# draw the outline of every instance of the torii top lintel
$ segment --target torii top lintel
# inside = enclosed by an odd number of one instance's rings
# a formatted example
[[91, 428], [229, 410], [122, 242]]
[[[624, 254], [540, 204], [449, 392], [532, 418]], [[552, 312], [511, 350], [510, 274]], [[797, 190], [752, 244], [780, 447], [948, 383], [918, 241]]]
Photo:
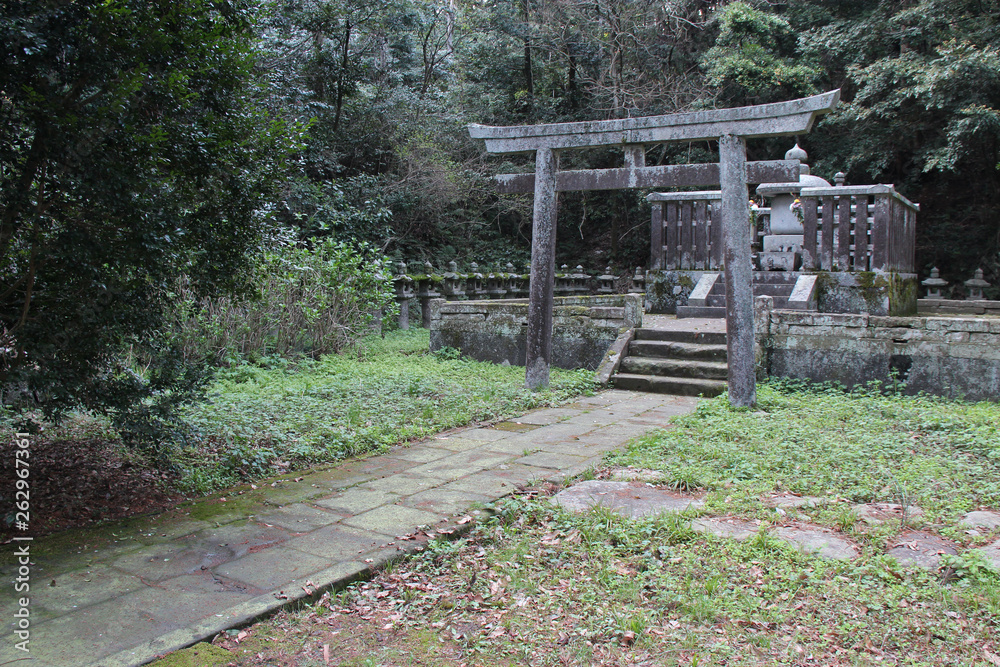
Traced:
[[502, 154], [534, 151], [543, 148], [555, 149], [578, 148], [606, 145], [621, 145], [708, 140], [730, 135], [746, 138], [785, 136], [808, 132], [817, 117], [832, 110], [839, 101], [840, 93], [839, 89], [822, 94], [784, 102], [744, 107], [625, 119], [502, 127], [471, 124], [469, 130], [472, 138], [485, 140], [487, 152]]

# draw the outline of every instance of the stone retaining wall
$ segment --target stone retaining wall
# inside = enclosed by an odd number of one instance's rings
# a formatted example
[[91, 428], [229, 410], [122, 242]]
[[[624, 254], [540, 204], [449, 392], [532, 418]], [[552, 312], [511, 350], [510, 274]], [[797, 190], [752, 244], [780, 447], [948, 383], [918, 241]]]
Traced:
[[894, 377], [905, 384], [905, 393], [912, 394], [919, 392], [971, 400], [1000, 400], [1000, 318], [916, 317], [891, 317], [862, 314], [831, 314], [770, 310], [758, 306], [755, 327], [758, 334], [759, 359], [765, 375], [822, 381], [838, 381], [849, 387], [875, 380], [886, 382]]
[[[523, 366], [525, 362], [528, 299], [448, 302], [443, 299], [432, 299], [430, 303], [430, 350], [435, 351], [445, 347], [457, 348], [472, 359]], [[643, 297], [639, 294], [556, 297], [553, 318], [553, 365], [557, 367], [596, 369], [622, 330], [641, 326]]]

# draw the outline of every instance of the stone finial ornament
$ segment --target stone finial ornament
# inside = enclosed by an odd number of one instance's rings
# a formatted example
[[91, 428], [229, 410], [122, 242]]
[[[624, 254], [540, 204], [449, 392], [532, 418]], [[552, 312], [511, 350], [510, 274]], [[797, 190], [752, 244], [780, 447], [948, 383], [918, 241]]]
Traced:
[[969, 289], [968, 298], [970, 300], [984, 300], [983, 289], [991, 286], [991, 284], [984, 280], [983, 270], [979, 268], [976, 270], [973, 278], [964, 282], [964, 285]]
[[837, 172], [834, 176], [835, 185], [839, 187], [845, 185], [846, 181], [846, 174], [843, 172]]
[[921, 282], [928, 290], [927, 297], [933, 299], [941, 299], [941, 288], [947, 286], [948, 282], [940, 278], [939, 268], [933, 267], [930, 272], [930, 277]]

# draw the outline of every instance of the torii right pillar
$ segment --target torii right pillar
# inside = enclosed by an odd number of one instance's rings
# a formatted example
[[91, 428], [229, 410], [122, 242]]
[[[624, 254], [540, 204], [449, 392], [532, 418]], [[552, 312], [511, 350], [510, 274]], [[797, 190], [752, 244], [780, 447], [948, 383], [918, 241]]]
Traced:
[[750, 407], [756, 403], [756, 390], [754, 360], [754, 331], [751, 257], [749, 250], [751, 245], [750, 216], [746, 176], [746, 147], [743, 138], [730, 134], [719, 139], [721, 195], [726, 305], [728, 374], [728, 394], [730, 403], [735, 407]]

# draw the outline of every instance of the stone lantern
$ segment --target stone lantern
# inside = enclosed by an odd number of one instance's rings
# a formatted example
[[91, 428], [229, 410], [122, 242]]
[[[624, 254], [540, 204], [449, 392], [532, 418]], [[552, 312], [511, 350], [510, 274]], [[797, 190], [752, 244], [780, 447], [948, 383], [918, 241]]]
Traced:
[[968, 300], [984, 300], [984, 295], [983, 290], [991, 286], [991, 284], [984, 280], [984, 273], [981, 268], [977, 268], [972, 279], [965, 281], [964, 284], [968, 289]]
[[801, 251], [803, 240], [803, 225], [793, 205], [799, 193], [804, 188], [819, 187], [830, 187], [830, 183], [821, 178], [811, 175], [807, 164], [808, 154], [797, 144], [785, 154], [785, 160], [800, 159], [800, 175], [797, 182], [760, 184], [756, 190], [757, 194], [770, 199], [770, 223], [768, 232], [763, 238], [763, 250], [760, 254], [760, 270], [777, 270], [792, 271], [798, 269], [801, 264]]

